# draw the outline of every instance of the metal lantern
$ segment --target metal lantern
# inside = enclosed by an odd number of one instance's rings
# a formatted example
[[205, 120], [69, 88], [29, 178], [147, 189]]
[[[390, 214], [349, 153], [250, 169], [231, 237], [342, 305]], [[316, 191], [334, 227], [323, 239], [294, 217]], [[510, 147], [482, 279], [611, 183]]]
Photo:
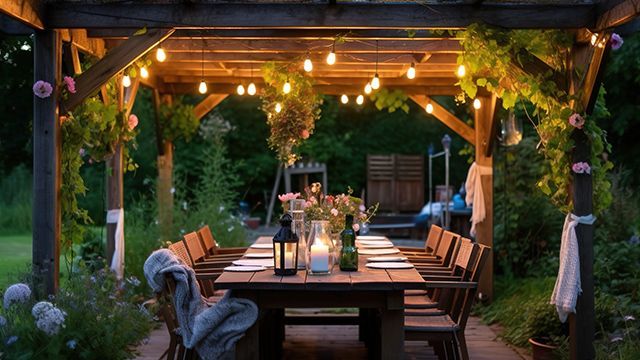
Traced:
[[511, 146], [516, 145], [522, 140], [523, 134], [523, 123], [521, 118], [515, 116], [514, 110], [510, 110], [507, 118], [502, 121], [501, 138], [503, 146]]
[[299, 238], [292, 230], [291, 226], [292, 222], [292, 218], [290, 214], [286, 214], [281, 217], [280, 221], [281, 227], [273, 239], [274, 259], [274, 270], [275, 274], [284, 276], [296, 274], [298, 265], [298, 250]]

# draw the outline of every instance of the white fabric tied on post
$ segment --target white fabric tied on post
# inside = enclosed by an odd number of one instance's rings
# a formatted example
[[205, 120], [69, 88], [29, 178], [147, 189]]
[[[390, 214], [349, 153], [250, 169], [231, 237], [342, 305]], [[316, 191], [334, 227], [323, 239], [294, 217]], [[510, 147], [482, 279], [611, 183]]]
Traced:
[[472, 225], [471, 227], [470, 234], [475, 237], [476, 233], [476, 224], [482, 222], [486, 217], [486, 213], [483, 189], [482, 188], [481, 175], [492, 175], [493, 170], [492, 167], [479, 165], [474, 162], [469, 169], [465, 185], [466, 196], [465, 199], [467, 205], [473, 205], [471, 220]]
[[566, 217], [562, 232], [558, 274], [552, 295], [550, 303], [555, 305], [559, 318], [562, 322], [566, 322], [567, 318], [570, 313], [575, 313], [575, 308], [578, 296], [582, 291], [581, 286], [580, 269], [579, 246], [575, 228], [580, 224], [592, 225], [597, 218], [591, 214], [584, 216], [577, 216], [571, 213]]
[[107, 216], [107, 224], [116, 224], [115, 237], [115, 248], [110, 267], [116, 274], [116, 277], [120, 280], [122, 280], [124, 273], [124, 258], [125, 254], [124, 231], [124, 209], [120, 208], [121, 209], [113, 209], [108, 211]]

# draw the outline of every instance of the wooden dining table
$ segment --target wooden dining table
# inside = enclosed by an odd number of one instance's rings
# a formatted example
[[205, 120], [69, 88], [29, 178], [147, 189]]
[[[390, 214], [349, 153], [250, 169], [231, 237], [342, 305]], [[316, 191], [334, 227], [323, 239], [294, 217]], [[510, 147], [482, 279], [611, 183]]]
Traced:
[[[288, 308], [359, 308], [361, 321], [366, 321], [365, 327], [361, 322], [360, 330], [368, 332], [361, 335], [361, 339], [373, 336], [368, 342], [370, 354], [373, 358], [394, 359], [404, 353], [404, 291], [411, 289], [425, 289], [425, 281], [415, 269], [372, 269], [365, 266], [369, 256], [360, 255], [358, 271], [341, 271], [337, 264], [330, 275], [310, 275], [303, 269], [291, 276], [276, 276], [272, 268], [254, 272], [223, 272], [214, 283], [215, 290], [233, 290], [233, 296], [249, 299], [256, 303], [260, 311], [260, 315], [257, 321], [236, 345], [236, 359], [265, 359], [278, 357], [284, 338], [284, 310]], [[272, 237], [259, 237], [255, 243], [271, 243]], [[247, 253], [271, 251], [258, 249], [248, 248]], [[368, 319], [361, 314], [368, 314], [376, 319]]]

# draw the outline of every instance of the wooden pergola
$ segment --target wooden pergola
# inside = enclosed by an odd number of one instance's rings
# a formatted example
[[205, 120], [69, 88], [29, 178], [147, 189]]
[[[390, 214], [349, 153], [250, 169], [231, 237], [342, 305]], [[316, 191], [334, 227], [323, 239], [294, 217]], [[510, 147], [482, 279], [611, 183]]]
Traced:
[[[130, 109], [139, 85], [153, 89], [156, 105], [170, 101], [173, 94], [196, 93], [203, 72], [210, 92], [195, 109], [197, 117], [202, 118], [240, 85], [255, 82], [259, 90], [263, 82], [259, 68], [267, 61], [292, 62], [311, 58], [314, 64], [313, 76], [318, 92], [330, 95], [359, 95], [368, 81], [377, 71], [385, 88], [402, 90], [421, 107], [433, 104], [432, 115], [474, 146], [477, 165], [491, 166], [497, 122], [495, 116], [498, 99], [490, 93], [479, 93], [482, 108], [475, 111], [474, 127], [468, 125], [433, 100], [432, 96], [454, 96], [461, 92], [455, 75], [457, 56], [462, 50], [458, 39], [436, 30], [461, 29], [478, 22], [504, 28], [566, 29], [576, 32], [578, 42], [572, 50], [572, 62], [586, 70], [581, 80], [566, 79], [569, 91], [583, 94], [582, 100], [588, 110], [592, 108], [606, 50], [589, 45], [590, 33], [609, 31], [634, 19], [640, 11], [640, 0], [516, 0], [512, 1], [438, 0], [396, 2], [378, 1], [254, 1], [230, 2], [211, 0], [131, 2], [82, 0], [0, 0], [0, 30], [13, 34], [35, 34], [35, 79], [56, 83], [60, 81], [63, 66], [76, 72], [77, 92], [58, 104], [56, 95], [34, 102], [34, 197], [33, 232], [33, 268], [51, 294], [57, 289], [60, 230], [60, 123], [57, 115], [72, 110], [89, 96], [96, 94], [109, 79], [121, 76], [123, 70], [159, 45], [167, 52], [167, 61], [153, 64], [149, 79], [136, 79], [131, 87], [122, 90], [119, 105]], [[590, 346], [577, 346], [593, 342], [594, 328], [592, 227], [580, 224], [582, 289], [577, 315], [571, 317], [572, 355], [574, 359], [593, 358]], [[160, 217], [170, 222], [172, 155], [172, 145], [159, 136], [158, 151]], [[477, 242], [493, 246], [493, 175], [483, 175], [482, 180], [488, 217], [477, 228]], [[122, 157], [119, 150], [108, 166], [114, 170], [108, 181], [108, 209], [122, 209]], [[576, 185], [574, 200], [576, 215], [590, 214], [592, 193], [590, 184]], [[490, 260], [479, 290], [488, 298], [492, 297], [492, 264]], [[99, 61], [81, 74], [79, 52], [98, 57]], [[113, 253], [114, 227], [108, 226], [108, 257]], [[334, 48], [338, 61], [332, 66], [325, 63], [326, 54]], [[523, 71], [539, 72], [547, 69], [544, 63], [524, 67]], [[405, 75], [412, 62], [416, 69], [416, 79], [408, 79]]]

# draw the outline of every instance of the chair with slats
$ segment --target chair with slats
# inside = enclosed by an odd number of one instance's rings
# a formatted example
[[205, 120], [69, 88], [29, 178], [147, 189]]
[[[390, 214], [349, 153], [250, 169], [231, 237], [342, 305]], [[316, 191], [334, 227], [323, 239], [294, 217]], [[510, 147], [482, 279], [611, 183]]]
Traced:
[[208, 255], [236, 255], [240, 256], [246, 252], [247, 247], [229, 247], [227, 248], [219, 247], [217, 242], [214, 237], [209, 226], [206, 225], [198, 230], [198, 234], [202, 242], [204, 248]]
[[186, 265], [194, 270], [204, 296], [209, 297], [217, 296], [217, 295], [213, 288], [213, 283], [217, 277], [221, 274], [225, 265], [216, 263], [212, 264], [203, 263], [197, 265], [193, 263], [191, 258], [183, 241], [178, 241], [178, 242], [171, 244], [168, 248]]
[[465, 360], [469, 359], [465, 336], [466, 325], [477, 291], [478, 283], [480, 276], [491, 250], [488, 246], [478, 244], [477, 256], [465, 269], [471, 273], [468, 281], [443, 281], [435, 280], [427, 282], [427, 287], [453, 290], [451, 309], [447, 315], [427, 316], [405, 316], [405, 341], [427, 341], [433, 345], [440, 358], [461, 358]]
[[421, 255], [407, 256], [412, 263], [417, 264], [429, 264], [448, 267], [449, 265], [455, 249], [459, 235], [449, 231], [444, 231], [441, 238], [434, 255]]
[[430, 255], [434, 255], [444, 231], [444, 229], [436, 225], [431, 225], [425, 244], [424, 248], [412, 247], [399, 247], [397, 248], [406, 255], [411, 256]]
[[239, 256], [227, 257], [229, 256], [207, 256], [207, 255], [202, 245], [200, 238], [196, 232], [192, 232], [184, 235], [183, 240], [185, 246], [195, 268], [203, 265], [223, 267], [228, 266], [235, 260], [239, 259]]

